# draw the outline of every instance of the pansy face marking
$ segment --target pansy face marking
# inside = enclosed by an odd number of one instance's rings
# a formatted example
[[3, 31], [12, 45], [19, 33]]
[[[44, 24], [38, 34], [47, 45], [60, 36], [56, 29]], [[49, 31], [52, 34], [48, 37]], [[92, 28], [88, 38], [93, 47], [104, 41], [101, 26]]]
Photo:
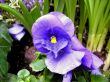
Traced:
[[51, 40], [52, 45], [53, 44], [57, 43], [57, 38], [54, 36], [52, 36], [50, 42]]

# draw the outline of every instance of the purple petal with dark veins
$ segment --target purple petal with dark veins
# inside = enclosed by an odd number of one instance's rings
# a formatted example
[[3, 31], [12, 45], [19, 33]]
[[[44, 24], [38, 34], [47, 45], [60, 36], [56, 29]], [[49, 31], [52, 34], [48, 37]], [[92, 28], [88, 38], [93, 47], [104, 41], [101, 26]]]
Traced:
[[55, 16], [51, 15], [45, 15], [41, 17], [33, 24], [32, 29], [32, 34], [34, 37], [33, 36], [34, 41], [36, 39], [41, 39], [45, 38], [47, 37], [44, 37], [48, 35], [46, 34], [48, 30], [52, 28], [57, 27], [63, 28], [63, 25], [62, 24]]
[[94, 69], [98, 69], [103, 63], [103, 61], [95, 55], [93, 53], [92, 56], [92, 64], [91, 68]]
[[[43, 50], [43, 53], [47, 52], [47, 50], [51, 51], [53, 51], [56, 57], [57, 57], [57, 52], [61, 49], [67, 46], [70, 40], [70, 38], [68, 34], [62, 29], [62, 27], [63, 29], [62, 24], [55, 16], [51, 15], [46, 15], [41, 17], [34, 23], [34, 24], [32, 28], [33, 42], [36, 48], [37, 49], [38, 49], [42, 52]], [[50, 42], [50, 40], [52, 36], [55, 36], [57, 40], [58, 41], [54, 44]], [[45, 49], [47, 49], [46, 52]]]
[[96, 69], [100, 67], [103, 63], [101, 59], [96, 56], [91, 52], [84, 47], [77, 38], [78, 37], [74, 36], [72, 38], [72, 49], [74, 50], [81, 51], [85, 52], [85, 54], [82, 60], [82, 64], [86, 66], [91, 69]]
[[81, 66], [81, 59], [83, 58], [84, 54], [84, 52], [76, 51], [71, 50], [70, 52], [65, 53], [65, 52], [61, 54], [59, 54], [59, 57], [55, 58], [54, 57], [52, 53], [48, 54], [46, 59], [45, 62], [46, 65], [48, 69], [52, 72], [58, 73], [61, 74], [65, 74], [75, 68], [79, 66], [80, 64]]
[[71, 18], [69, 18], [63, 14], [59, 12], [52, 12], [49, 14], [51, 14], [58, 18], [63, 25], [63, 30], [67, 32], [70, 36], [71, 38], [74, 34], [74, 32], [75, 28], [73, 22], [69, 19]]
[[61, 82], [71, 82], [72, 78], [72, 71], [69, 72], [63, 76], [63, 81]]
[[81, 43], [76, 36], [73, 36], [72, 39], [72, 49], [75, 50], [81, 51], [82, 50], [86, 50], [86, 49]]

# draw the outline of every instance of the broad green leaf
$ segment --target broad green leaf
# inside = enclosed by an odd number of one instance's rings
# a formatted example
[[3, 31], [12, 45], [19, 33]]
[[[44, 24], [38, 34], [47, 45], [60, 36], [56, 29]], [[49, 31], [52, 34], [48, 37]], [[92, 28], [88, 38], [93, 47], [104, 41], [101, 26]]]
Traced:
[[46, 66], [44, 60], [45, 59], [37, 59], [31, 63], [30, 66], [31, 67], [33, 71], [38, 72], [43, 70]]
[[8, 71], [8, 63], [5, 59], [1, 58], [0, 59], [0, 77], [3, 77], [7, 75]]
[[30, 82], [39, 82], [39, 81], [34, 75], [30, 75]]
[[26, 77], [30, 75], [30, 73], [27, 69], [24, 69], [20, 70], [17, 74], [17, 75], [20, 79], [21, 77], [21, 79]]
[[8, 74], [7, 77], [8, 77], [7, 82], [17, 82], [17, 76], [13, 74]]
[[11, 49], [12, 40], [8, 32], [7, 26], [4, 22], [0, 22], [0, 58], [5, 58], [6, 59], [7, 58], [7, 54]]
[[51, 80], [54, 74], [51, 72], [46, 68], [45, 69], [43, 74], [44, 76], [44, 81], [47, 82], [51, 82]]
[[8, 31], [6, 23], [5, 23], [1, 21], [0, 22], [0, 77], [6, 76], [7, 72], [8, 72], [8, 68], [7, 55], [8, 53], [11, 49], [12, 40], [9, 34], [8, 35]]
[[106, 77], [98, 75], [91, 75], [91, 82], [108, 82], [108, 79]]

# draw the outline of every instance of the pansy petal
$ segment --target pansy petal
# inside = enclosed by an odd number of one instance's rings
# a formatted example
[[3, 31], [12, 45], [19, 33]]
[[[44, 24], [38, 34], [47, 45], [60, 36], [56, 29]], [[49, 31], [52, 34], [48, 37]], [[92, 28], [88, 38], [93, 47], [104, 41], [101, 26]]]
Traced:
[[49, 41], [51, 40], [45, 41], [46, 42], [44, 47], [51, 51], [53, 51], [53, 52], [57, 58], [57, 55], [58, 51], [59, 51], [64, 48], [69, 44], [70, 40], [70, 38], [67, 33], [60, 28], [56, 27], [50, 30], [49, 31], [48, 35], [50, 32], [50, 35], [52, 35], [56, 37], [56, 43], [54, 43], [54, 44]]
[[75, 68], [79, 66], [81, 64], [81, 60], [84, 55], [84, 53], [83, 52], [75, 51], [71, 50], [73, 51], [67, 52], [69, 53], [64, 53], [61, 55], [59, 56], [61, 57], [55, 58], [54, 58], [52, 54], [48, 54], [46, 59], [45, 62], [46, 65], [48, 69], [52, 72], [58, 73], [61, 74], [65, 74], [69, 71], [70, 71]]
[[74, 34], [74, 32], [75, 28], [73, 23], [70, 18], [69, 18], [63, 14], [59, 12], [51, 12], [50, 14], [54, 15], [56, 17], [60, 20], [63, 25], [63, 28], [61, 28], [65, 30], [65, 32], [67, 32], [70, 36], [71, 38]]
[[71, 82], [72, 78], [72, 71], [69, 72], [63, 76], [63, 81], [61, 82]]
[[[64, 26], [62, 24], [55, 16], [51, 15], [45, 15], [41, 17], [33, 24], [32, 29], [32, 34], [34, 37], [33, 38], [39, 39], [43, 38], [48, 34], [46, 34], [49, 29], [52, 28], [56, 27], [56, 26], [60, 27]], [[56, 23], [56, 21], [57, 21], [57, 22]]]
[[25, 34], [25, 32], [22, 32], [13, 36], [16, 36], [14, 37], [15, 39], [20, 41]]
[[72, 38], [72, 49], [75, 50], [79, 50], [77, 51], [84, 50], [86, 49], [77, 38], [78, 37], [74, 36]]
[[91, 69], [98, 69], [103, 63], [103, 61], [92, 53], [90, 51], [86, 50], [85, 51], [85, 55], [82, 60], [82, 64], [85, 66], [86, 66]]
[[87, 50], [85, 50], [85, 54], [82, 60], [82, 64], [87, 67], [91, 69], [92, 61], [92, 56], [91, 55], [92, 53]]
[[23, 31], [24, 27], [23, 27], [18, 24], [14, 24], [13, 27], [9, 28], [8, 30], [10, 34], [17, 34]]
[[103, 63], [103, 61], [96, 56], [97, 55], [92, 54], [92, 69], [98, 69]]
[[39, 43], [34, 45], [37, 50], [43, 53], [48, 53], [50, 51], [42, 46], [44, 45], [40, 43]]
[[56, 44], [53, 44], [49, 42], [48, 41], [45, 47], [47, 49], [53, 52], [55, 56], [55, 58], [59, 55], [57, 54], [58, 52], [59, 51], [68, 45], [68, 41], [64, 39], [59, 40]]
[[101, 71], [98, 69], [94, 69], [96, 70], [92, 70], [91, 74], [98, 75], [102, 75]]

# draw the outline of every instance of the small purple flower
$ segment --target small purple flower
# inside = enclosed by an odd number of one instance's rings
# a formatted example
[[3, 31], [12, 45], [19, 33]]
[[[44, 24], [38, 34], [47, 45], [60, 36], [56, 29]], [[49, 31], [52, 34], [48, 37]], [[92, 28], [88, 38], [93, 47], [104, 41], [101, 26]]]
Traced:
[[9, 27], [9, 31], [8, 29], [9, 32], [13, 37], [15, 39], [19, 41], [20, 41], [25, 34], [24, 27], [16, 23], [14, 24], [13, 25], [10, 29]]
[[43, 7], [44, 0], [23, 0], [23, 2], [29, 10], [31, 10], [35, 4], [36, 2], [37, 1], [40, 5], [42, 9]]
[[71, 82], [72, 78], [72, 71], [69, 72], [63, 76], [63, 81], [61, 82]]
[[0, 3], [5, 3], [5, 0], [0, 0]]
[[37, 0], [23, 0], [23, 2], [29, 10], [32, 9], [36, 1]]
[[82, 45], [79, 41], [74, 34], [74, 30], [75, 30], [74, 26], [71, 20], [63, 14], [58, 12], [52, 12], [39, 18], [33, 25], [32, 30], [33, 42], [36, 49], [41, 52], [46, 54], [47, 56], [45, 63], [48, 69], [52, 72], [53, 72], [65, 75], [66, 73], [68, 76], [68, 72], [69, 72], [75, 68], [81, 65], [82, 64], [86, 66], [90, 69], [96, 69], [100, 67], [103, 63], [100, 59], [89, 51], [83, 46]]

